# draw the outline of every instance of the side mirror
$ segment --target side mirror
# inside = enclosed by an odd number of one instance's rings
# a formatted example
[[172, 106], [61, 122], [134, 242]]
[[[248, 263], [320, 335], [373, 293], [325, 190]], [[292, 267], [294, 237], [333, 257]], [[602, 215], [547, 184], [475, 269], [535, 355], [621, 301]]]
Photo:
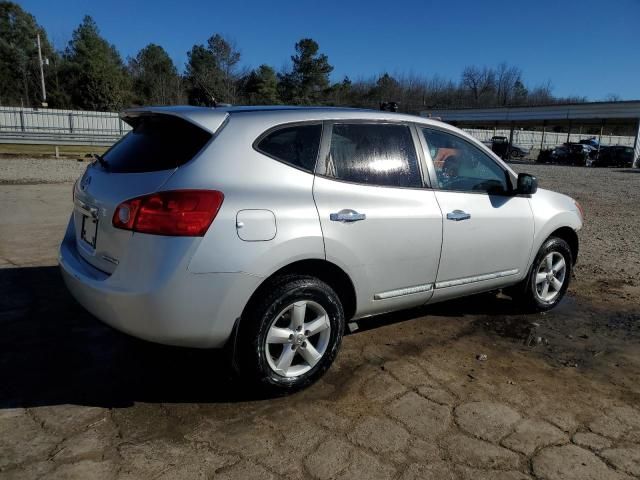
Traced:
[[530, 195], [535, 194], [538, 188], [538, 182], [536, 177], [532, 175], [525, 173], [520, 173], [517, 179], [517, 183], [516, 194]]

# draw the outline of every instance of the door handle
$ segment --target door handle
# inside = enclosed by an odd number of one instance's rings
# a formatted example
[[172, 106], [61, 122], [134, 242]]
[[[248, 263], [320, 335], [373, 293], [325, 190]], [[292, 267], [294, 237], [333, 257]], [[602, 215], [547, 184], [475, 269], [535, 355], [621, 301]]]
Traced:
[[466, 220], [471, 218], [471, 215], [461, 210], [456, 209], [452, 212], [447, 213], [447, 219], [450, 220], [459, 221]]
[[330, 213], [330, 221], [349, 222], [354, 222], [364, 220], [366, 219], [366, 214], [362, 213], [358, 213], [357, 211], [349, 209], [344, 209], [336, 213]]

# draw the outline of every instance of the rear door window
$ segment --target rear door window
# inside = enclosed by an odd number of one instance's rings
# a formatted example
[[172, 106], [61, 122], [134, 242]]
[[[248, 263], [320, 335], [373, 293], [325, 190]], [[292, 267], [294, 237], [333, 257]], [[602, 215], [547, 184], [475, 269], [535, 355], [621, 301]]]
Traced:
[[278, 128], [257, 141], [255, 148], [259, 151], [277, 160], [312, 173], [315, 169], [315, 165], [320, 143], [322, 128], [322, 124], [305, 124]]
[[390, 124], [334, 124], [332, 128], [330, 150], [326, 162], [324, 175], [350, 182], [379, 186], [419, 188], [423, 186], [414, 142], [408, 125]]
[[129, 120], [134, 129], [125, 136], [103, 155], [105, 166], [109, 172], [118, 173], [135, 173], [174, 169], [184, 164], [193, 158], [207, 143], [211, 139], [212, 134], [185, 120], [170, 115], [146, 115]]

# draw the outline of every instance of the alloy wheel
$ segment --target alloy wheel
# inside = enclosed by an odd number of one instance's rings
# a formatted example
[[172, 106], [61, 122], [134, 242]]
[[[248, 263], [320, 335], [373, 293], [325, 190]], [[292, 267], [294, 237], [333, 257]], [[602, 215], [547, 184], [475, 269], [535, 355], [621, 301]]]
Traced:
[[279, 313], [269, 327], [265, 341], [265, 352], [268, 365], [275, 373], [284, 377], [297, 377], [303, 375], [309, 371], [318, 363], [325, 353], [329, 344], [331, 329], [329, 318], [325, 309], [318, 303], [308, 300], [302, 300], [289, 305]]
[[560, 292], [565, 282], [566, 276], [566, 262], [564, 256], [560, 253], [555, 251], [547, 254], [539, 264], [535, 279], [535, 284], [536, 294], [540, 300], [548, 303], [553, 302]]

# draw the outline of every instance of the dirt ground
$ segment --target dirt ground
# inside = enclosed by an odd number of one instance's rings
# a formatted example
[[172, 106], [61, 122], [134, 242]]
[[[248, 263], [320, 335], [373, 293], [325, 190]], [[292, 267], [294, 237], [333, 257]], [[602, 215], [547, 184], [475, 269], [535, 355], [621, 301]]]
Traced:
[[166, 478], [267, 479], [271, 478], [462, 479], [640, 479], [640, 213], [640, 171], [516, 165], [516, 169], [538, 175], [541, 186], [566, 193], [581, 201], [587, 214], [578, 265], [569, 296], [556, 310], [543, 315], [523, 315], [506, 296], [490, 295], [362, 320], [358, 331], [346, 336], [336, 363], [322, 380], [307, 390], [285, 398], [260, 398], [229, 377], [223, 357], [219, 353], [163, 347], [129, 338], [100, 323], [76, 304], [64, 288], [56, 265], [56, 252], [71, 206], [70, 184], [0, 185], [0, 478], [64, 478], [135, 479]]

